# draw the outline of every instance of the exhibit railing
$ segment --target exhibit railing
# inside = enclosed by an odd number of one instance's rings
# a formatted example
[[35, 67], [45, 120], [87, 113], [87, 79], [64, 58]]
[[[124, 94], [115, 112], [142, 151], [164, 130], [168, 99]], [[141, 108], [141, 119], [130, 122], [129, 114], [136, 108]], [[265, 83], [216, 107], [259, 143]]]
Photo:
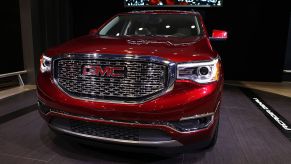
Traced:
[[17, 76], [18, 77], [18, 81], [20, 86], [24, 86], [24, 84], [23, 80], [21, 76], [22, 75], [27, 73], [27, 70], [22, 70], [24, 71], [13, 72], [4, 74], [0, 74], [0, 79], [3, 78], [14, 76]]

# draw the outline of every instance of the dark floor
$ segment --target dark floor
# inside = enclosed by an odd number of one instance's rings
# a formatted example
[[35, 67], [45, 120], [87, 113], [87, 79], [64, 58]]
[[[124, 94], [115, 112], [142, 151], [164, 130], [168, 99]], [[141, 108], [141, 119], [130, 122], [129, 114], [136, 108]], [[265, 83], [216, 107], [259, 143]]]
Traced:
[[[119, 151], [113, 151], [85, 146], [56, 136], [51, 132], [36, 111], [31, 111], [37, 107], [35, 106], [26, 107], [36, 99], [29, 93], [22, 94], [23, 98], [16, 97], [17, 101], [8, 100], [4, 101], [0, 101], [0, 119], [1, 117], [1, 109], [7, 113], [8, 108], [19, 108], [19, 104], [24, 105], [26, 112], [19, 113], [17, 118], [8, 114], [4, 115], [5, 119], [0, 124], [0, 163], [13, 164], [19, 163], [23, 164], [28, 163], [145, 163], [149, 162], [154, 163], [210, 163], [217, 164], [221, 163], [242, 164], [249, 163], [280, 164], [291, 163], [291, 143], [256, 107], [238, 88], [226, 86], [224, 93], [221, 111], [220, 129], [217, 143], [213, 149], [190, 152], [183, 154], [170, 157], [163, 157], [152, 155], [148, 155], [137, 153], [131, 153]], [[285, 110], [284, 101], [280, 102], [274, 102], [274, 109], [284, 107], [284, 114], [290, 117], [291, 113]], [[8, 106], [7, 103], [13, 103]]]

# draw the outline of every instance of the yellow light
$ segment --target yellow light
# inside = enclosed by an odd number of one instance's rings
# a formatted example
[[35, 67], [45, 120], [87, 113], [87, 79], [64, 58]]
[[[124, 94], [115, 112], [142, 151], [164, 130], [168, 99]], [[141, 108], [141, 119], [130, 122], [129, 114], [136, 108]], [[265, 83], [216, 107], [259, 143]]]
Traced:
[[220, 77], [221, 65], [220, 61], [218, 61], [215, 65], [215, 70], [216, 68], [215, 75], [215, 81], [218, 81]]

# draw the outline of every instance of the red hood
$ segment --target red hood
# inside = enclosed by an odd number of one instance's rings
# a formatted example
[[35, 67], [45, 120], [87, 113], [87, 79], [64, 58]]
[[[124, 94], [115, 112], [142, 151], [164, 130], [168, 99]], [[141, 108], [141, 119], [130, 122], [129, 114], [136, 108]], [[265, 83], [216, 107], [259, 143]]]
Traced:
[[184, 38], [155, 37], [102, 37], [96, 36], [88, 35], [70, 41], [59, 46], [51, 49], [47, 51], [47, 56], [53, 56], [68, 53], [89, 53], [112, 54], [116, 54], [125, 55], [129, 54], [136, 55], [145, 55], [156, 56], [160, 57], [176, 62], [185, 62], [201, 60], [209, 60], [216, 57], [217, 54], [213, 51], [209, 43], [209, 41], [206, 37]]

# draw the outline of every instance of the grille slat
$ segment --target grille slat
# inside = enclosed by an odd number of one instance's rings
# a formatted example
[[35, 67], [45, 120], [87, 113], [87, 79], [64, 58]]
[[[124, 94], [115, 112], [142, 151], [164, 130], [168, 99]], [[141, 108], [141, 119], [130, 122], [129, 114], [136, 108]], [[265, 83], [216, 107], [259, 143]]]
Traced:
[[[166, 90], [168, 86], [168, 65], [162, 62], [144, 61], [140, 61], [127, 59], [121, 60], [100, 59], [96, 58], [90, 59], [75, 58], [69, 59], [65, 57], [63, 58], [58, 58], [53, 60], [54, 78], [59, 87], [64, 91], [73, 97], [88, 98], [107, 100], [137, 101], [143, 100], [160, 93]], [[84, 66], [100, 66], [121, 67], [125, 68], [125, 77], [113, 78], [115, 77], [104, 77], [89, 75], [83, 75], [82, 70]]]
[[103, 125], [101, 126], [97, 124], [93, 125], [95, 124], [81, 122], [71, 121], [71, 127], [72, 131], [79, 133], [84, 134], [101, 137], [116, 139], [129, 140], [135, 141], [139, 141], [139, 133], [138, 129], [128, 128], [120, 128], [108, 125]]
[[61, 118], [53, 118], [51, 122], [52, 125], [75, 133], [88, 135], [91, 136], [100, 137], [109, 139], [113, 139], [129, 141], [171, 141], [172, 139], [171, 137], [162, 131], [161, 131], [157, 129], [149, 129], [137, 128], [129, 127], [117, 126], [105, 124], [97, 123], [93, 123], [81, 121], [65, 119]]

